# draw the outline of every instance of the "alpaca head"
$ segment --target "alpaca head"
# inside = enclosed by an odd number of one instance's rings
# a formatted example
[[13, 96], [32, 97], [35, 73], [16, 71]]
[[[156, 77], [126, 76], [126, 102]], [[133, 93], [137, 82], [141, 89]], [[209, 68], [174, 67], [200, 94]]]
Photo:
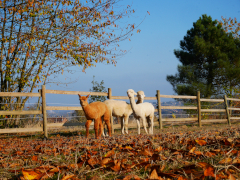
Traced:
[[87, 102], [89, 95], [90, 97], [90, 94], [86, 96], [82, 96], [79, 94], [78, 93], [79, 97], [80, 103], [82, 107], [84, 107], [88, 105], [88, 100]]
[[143, 100], [145, 96], [144, 92], [142, 91], [138, 91], [137, 94], [138, 100]]
[[132, 89], [129, 89], [127, 92], [128, 97], [130, 98], [131, 97], [135, 97], [133, 96], [138, 94]]

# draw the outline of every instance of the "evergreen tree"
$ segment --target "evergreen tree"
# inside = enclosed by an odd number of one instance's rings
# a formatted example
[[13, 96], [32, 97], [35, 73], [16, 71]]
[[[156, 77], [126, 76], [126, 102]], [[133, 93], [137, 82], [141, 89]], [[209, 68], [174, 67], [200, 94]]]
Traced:
[[[93, 86], [92, 89], [89, 90], [92, 92], [107, 92], [106, 88], [104, 87], [104, 83], [103, 79], [100, 83], [100, 84], [96, 81], [94, 81], [95, 76], [93, 76], [93, 81], [91, 82]], [[93, 102], [98, 101], [104, 102], [106, 99], [106, 97], [104, 96], [90, 96], [88, 100], [89, 100], [89, 103]]]
[[174, 75], [168, 75], [167, 79], [171, 84], [175, 92], [180, 95], [196, 95], [197, 91], [201, 91], [201, 96], [208, 98], [215, 95], [223, 93], [232, 94], [233, 92], [233, 88], [237, 86], [240, 79], [240, 70], [239, 66], [240, 60], [240, 43], [239, 39], [234, 39], [231, 33], [226, 33], [217, 21], [213, 21], [211, 17], [206, 15], [202, 15], [197, 22], [193, 23], [193, 28], [187, 31], [187, 35], [180, 42], [180, 46], [181, 50], [174, 50], [174, 53], [181, 63], [178, 67], [178, 72]]

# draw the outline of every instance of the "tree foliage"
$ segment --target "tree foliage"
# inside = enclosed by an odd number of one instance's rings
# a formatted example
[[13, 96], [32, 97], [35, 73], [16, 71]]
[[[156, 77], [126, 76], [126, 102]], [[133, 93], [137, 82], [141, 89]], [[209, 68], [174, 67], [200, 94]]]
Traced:
[[210, 97], [218, 94], [225, 93], [232, 94], [233, 88], [238, 86], [240, 78], [240, 70], [239, 66], [240, 60], [240, 43], [239, 39], [233, 37], [233, 33], [226, 33], [220, 24], [215, 20], [213, 21], [211, 17], [203, 14], [197, 21], [193, 23], [193, 28], [187, 31], [187, 35], [180, 42], [180, 50], [174, 50], [174, 53], [181, 63], [178, 67], [178, 72], [174, 75], [168, 75], [167, 79], [171, 84], [175, 92], [180, 95], [196, 95], [197, 91], [201, 92], [202, 97]]
[[[39, 85], [47, 83], [50, 79], [53, 83], [55, 77], [74, 66], [79, 66], [84, 72], [86, 68], [97, 65], [97, 63], [104, 62], [111, 64], [116, 64], [115, 56], [123, 52], [119, 48], [119, 42], [129, 38], [133, 33], [137, 26], [134, 24], [123, 24], [119, 21], [135, 11], [128, 5], [127, 7], [118, 7], [119, 0], [88, 0], [86, 1], [76, 0], [3, 0], [0, 3], [0, 12], [1, 16], [0, 23], [1, 30], [0, 63], [0, 84], [1, 92], [31, 92]], [[29, 97], [14, 99], [13, 101], [21, 104], [20, 110]], [[11, 101], [6, 98], [1, 98], [0, 103], [6, 103]]]
[[222, 20], [218, 21], [219, 23], [223, 28], [225, 32], [232, 33], [234, 37], [234, 38], [238, 38], [239, 40], [240, 36], [240, 24], [237, 20], [237, 18], [226, 18], [222, 17], [221, 16]]
[[[103, 79], [100, 83], [100, 84], [96, 81], [94, 81], [95, 76], [93, 76], [93, 81], [91, 82], [93, 86], [92, 85], [92, 89], [89, 90], [92, 92], [107, 92], [106, 88], [104, 87], [104, 83]], [[106, 97], [104, 96], [90, 96], [88, 100], [89, 100], [89, 103], [93, 102], [98, 101], [104, 102], [106, 99]]]

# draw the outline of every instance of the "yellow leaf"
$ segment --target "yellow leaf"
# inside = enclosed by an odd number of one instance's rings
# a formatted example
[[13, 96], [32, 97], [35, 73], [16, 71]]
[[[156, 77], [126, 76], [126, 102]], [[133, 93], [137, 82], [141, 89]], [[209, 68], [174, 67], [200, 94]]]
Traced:
[[35, 179], [39, 179], [41, 176], [41, 174], [39, 174], [32, 170], [22, 170], [22, 173], [25, 179], [31, 180]]

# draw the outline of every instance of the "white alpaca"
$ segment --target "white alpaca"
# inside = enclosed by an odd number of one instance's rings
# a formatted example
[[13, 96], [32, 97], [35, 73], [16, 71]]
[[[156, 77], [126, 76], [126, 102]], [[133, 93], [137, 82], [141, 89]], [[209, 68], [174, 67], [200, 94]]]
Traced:
[[[106, 104], [110, 111], [110, 114], [112, 114], [112, 116], [117, 117], [117, 120], [120, 116], [121, 126], [121, 130], [122, 134], [126, 133], [127, 135], [128, 133], [128, 121], [129, 117], [133, 112], [130, 104], [126, 103], [125, 101], [113, 100], [110, 99], [103, 102]], [[144, 99], [145, 96], [143, 91], [138, 91], [138, 99], [137, 104], [142, 103]], [[125, 128], [125, 132], [124, 131]]]
[[136, 104], [134, 99], [134, 95], [138, 95], [137, 94], [134, 90], [130, 89], [127, 92], [133, 112], [134, 116], [137, 120], [138, 128], [138, 134], [140, 134], [140, 121], [142, 118], [143, 124], [143, 126], [146, 133], [148, 134], [146, 126], [146, 122], [148, 122], [149, 132], [149, 134], [153, 134], [153, 130], [154, 110], [154, 106], [150, 103], [146, 102], [144, 103]]

